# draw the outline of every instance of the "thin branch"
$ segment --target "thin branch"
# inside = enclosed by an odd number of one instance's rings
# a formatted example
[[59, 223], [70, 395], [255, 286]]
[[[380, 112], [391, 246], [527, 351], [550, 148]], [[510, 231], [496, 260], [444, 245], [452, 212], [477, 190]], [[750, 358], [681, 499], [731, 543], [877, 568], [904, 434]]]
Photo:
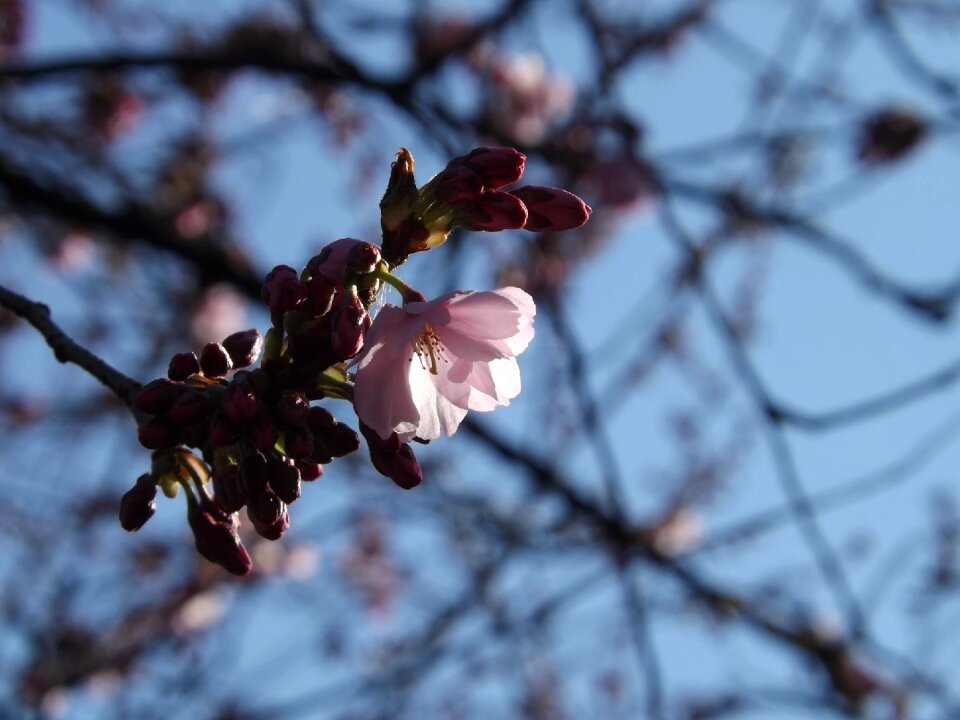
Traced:
[[45, 305], [28, 299], [0, 285], [0, 305], [30, 323], [44, 338], [59, 362], [75, 364], [100, 382], [118, 397], [126, 406], [131, 407], [134, 396], [141, 386], [139, 382], [127, 376], [73, 340], [56, 324], [51, 320], [49, 308]]

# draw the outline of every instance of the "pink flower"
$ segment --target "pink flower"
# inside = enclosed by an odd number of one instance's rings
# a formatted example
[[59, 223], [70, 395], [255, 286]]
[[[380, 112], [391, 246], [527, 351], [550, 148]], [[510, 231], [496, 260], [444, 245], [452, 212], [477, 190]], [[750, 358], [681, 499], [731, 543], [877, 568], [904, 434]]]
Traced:
[[521, 388], [519, 369], [515, 357], [525, 350], [534, 335], [533, 322], [536, 308], [531, 297], [519, 288], [507, 287], [488, 292], [453, 292], [429, 302], [409, 302], [402, 308], [388, 305], [381, 309], [367, 334], [363, 351], [358, 360], [354, 396], [355, 409], [361, 421], [385, 440], [395, 432], [403, 443], [416, 437], [427, 440], [454, 433], [468, 410], [490, 411], [517, 396]]

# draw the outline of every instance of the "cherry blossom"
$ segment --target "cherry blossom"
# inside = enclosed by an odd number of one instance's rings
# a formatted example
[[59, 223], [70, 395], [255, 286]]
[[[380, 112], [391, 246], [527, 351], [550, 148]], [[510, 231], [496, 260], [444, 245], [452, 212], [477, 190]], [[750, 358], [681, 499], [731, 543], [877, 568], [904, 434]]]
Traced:
[[410, 302], [401, 308], [389, 304], [381, 309], [367, 334], [364, 349], [357, 362], [354, 402], [359, 419], [386, 440], [394, 431], [402, 442], [416, 437], [425, 440], [453, 434], [469, 410], [486, 411], [508, 404], [521, 390], [519, 367], [515, 358], [526, 349], [534, 334], [533, 321], [536, 310], [532, 297], [519, 288], [507, 287], [491, 291], [473, 292], [455, 291], [428, 302]]

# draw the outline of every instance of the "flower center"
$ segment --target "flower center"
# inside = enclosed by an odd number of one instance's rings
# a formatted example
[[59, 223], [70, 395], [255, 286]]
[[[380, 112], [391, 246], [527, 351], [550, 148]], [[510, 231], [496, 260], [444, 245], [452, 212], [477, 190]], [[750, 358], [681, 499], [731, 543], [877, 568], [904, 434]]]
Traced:
[[426, 323], [422, 332], [418, 338], [414, 341], [414, 351], [418, 358], [422, 367], [434, 375], [438, 374], [437, 364], [438, 359], [443, 362], [449, 362], [440, 339], [434, 328], [430, 323]]

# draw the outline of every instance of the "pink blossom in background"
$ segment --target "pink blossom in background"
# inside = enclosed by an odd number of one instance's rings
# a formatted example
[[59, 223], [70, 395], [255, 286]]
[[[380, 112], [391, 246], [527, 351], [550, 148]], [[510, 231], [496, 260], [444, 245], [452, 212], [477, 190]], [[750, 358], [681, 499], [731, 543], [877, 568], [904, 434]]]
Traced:
[[513, 286], [486, 292], [455, 291], [428, 302], [410, 302], [402, 308], [387, 304], [377, 316], [367, 334], [364, 349], [358, 360], [355, 385], [354, 402], [359, 419], [386, 440], [394, 431], [404, 443], [416, 437], [427, 440], [454, 433], [468, 410], [489, 411], [506, 404], [520, 393], [521, 383], [516, 356], [525, 350], [534, 335], [533, 322], [536, 310], [533, 300], [525, 291]]

